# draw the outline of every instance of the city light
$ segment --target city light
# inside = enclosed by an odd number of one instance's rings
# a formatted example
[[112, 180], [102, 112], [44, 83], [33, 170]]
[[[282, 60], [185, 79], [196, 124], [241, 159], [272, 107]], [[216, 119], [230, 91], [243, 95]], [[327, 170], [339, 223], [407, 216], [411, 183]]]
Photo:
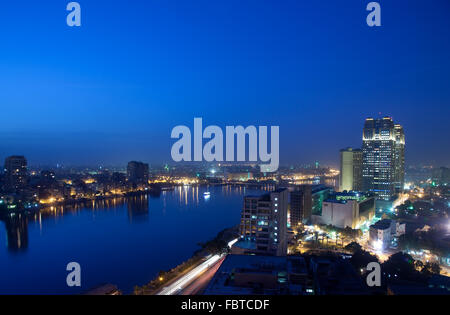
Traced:
[[[274, 311], [287, 300], [293, 311], [308, 311], [299, 295], [450, 295], [450, 125], [447, 121], [450, 102], [450, 25], [448, 0], [428, 1], [305, 1], [142, 1], [137, 4], [130, 1], [65, 1], [35, 1], [24, 10], [23, 1], [6, 1], [2, 8], [2, 48], [0, 67], [2, 113], [0, 171], [0, 294], [41, 295], [180, 295], [176, 298], [154, 298], [164, 311], [249, 312], [261, 301], [264, 311]], [[352, 311], [351, 303], [326, 303], [336, 310]], [[323, 311], [322, 304], [314, 299], [312, 309]], [[147, 311], [162, 309], [147, 302]], [[282, 294], [295, 297], [277, 301]], [[446, 310], [432, 303], [428, 308]]]
[[378, 252], [382, 252], [383, 246], [383, 242], [380, 240], [376, 240], [378, 241], [374, 241], [373, 244], [373, 248]]

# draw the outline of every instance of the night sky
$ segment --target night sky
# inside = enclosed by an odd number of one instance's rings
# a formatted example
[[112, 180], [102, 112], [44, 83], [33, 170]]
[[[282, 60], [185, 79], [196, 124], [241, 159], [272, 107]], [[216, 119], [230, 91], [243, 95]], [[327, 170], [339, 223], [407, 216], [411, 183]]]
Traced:
[[6, 155], [25, 154], [31, 165], [61, 163], [76, 165], [123, 164], [130, 160], [143, 160], [151, 163], [170, 162], [171, 130], [178, 125], [193, 125], [193, 117], [203, 117], [204, 125], [280, 125], [280, 159], [282, 164], [308, 163], [317, 160], [324, 164], [338, 165], [339, 148], [361, 146], [363, 120], [369, 116], [390, 115], [406, 129], [406, 164], [427, 163], [450, 166], [450, 18], [450, 2], [446, 0], [380, 0], [382, 11], [382, 28], [369, 28], [366, 23], [368, 0], [325, 0], [317, 1], [285, 0], [107, 0], [78, 0], [82, 8], [82, 28], [71, 28], [66, 25], [66, 0], [23, 0], [3, 2], [0, 6], [0, 165]]

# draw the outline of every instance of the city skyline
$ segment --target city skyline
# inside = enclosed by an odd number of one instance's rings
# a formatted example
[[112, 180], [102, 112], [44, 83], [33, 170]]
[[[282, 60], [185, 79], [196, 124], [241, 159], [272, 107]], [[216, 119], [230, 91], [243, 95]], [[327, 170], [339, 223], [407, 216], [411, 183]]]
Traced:
[[[295, 307], [308, 296], [365, 295], [450, 295], [450, 287], [450, 107], [450, 0], [353, 0], [349, 1], [267, 0], [162, 0], [140, 1], [109, 0], [23, 1], [3, 2], [0, 11], [1, 46], [0, 67], [0, 295], [144, 295], [170, 309], [197, 311], [276, 310], [280, 304]], [[172, 304], [159, 299], [160, 295], [172, 296]]]
[[4, 49], [0, 51], [0, 75], [2, 114], [8, 117], [0, 127], [0, 160], [14, 153], [27, 156], [31, 164], [106, 165], [123, 165], [130, 160], [140, 160], [152, 163], [170, 163], [171, 129], [180, 124], [192, 125], [193, 117], [203, 117], [206, 125], [280, 125], [280, 164], [308, 163], [317, 160], [324, 164], [338, 165], [340, 148], [361, 146], [361, 128], [366, 117], [391, 116], [403, 126], [408, 137], [406, 164], [449, 165], [450, 148], [441, 142], [450, 136], [450, 127], [446, 122], [449, 112], [450, 93], [447, 87], [450, 82], [449, 42], [445, 40], [449, 22], [446, 16], [448, 2], [441, 0], [432, 1], [423, 6], [421, 1], [400, 1], [383, 3], [383, 28], [370, 28], [365, 24], [366, 4], [362, 1], [350, 7], [331, 1], [318, 5], [287, 0], [282, 3], [251, 1], [200, 1], [189, 3], [177, 1], [144, 3], [138, 6], [100, 1], [83, 3], [83, 26], [73, 30], [65, 24], [65, 4], [27, 2], [27, 11], [18, 3], [5, 3], [0, 14], [0, 27], [8, 31], [3, 38]]
[[[170, 157], [164, 160], [153, 159], [149, 155], [146, 159], [145, 155], [139, 155], [144, 156], [142, 159], [130, 158], [121, 158], [120, 161], [112, 162], [97, 160], [92, 160], [89, 162], [70, 162], [70, 159], [62, 160], [55, 160], [48, 156], [46, 158], [34, 160], [29, 159], [28, 164], [33, 168], [44, 168], [48, 167], [55, 168], [59, 166], [70, 167], [101, 167], [126, 168], [126, 164], [131, 160], [141, 160], [149, 164], [154, 167], [164, 165], [187, 165], [191, 164], [195, 165], [208, 164], [212, 165], [225, 162], [218, 161], [206, 162], [208, 161], [196, 162], [176, 162], [172, 161]], [[287, 167], [291, 166], [300, 167], [314, 167], [318, 162], [320, 166], [331, 167], [339, 169], [341, 160], [340, 152], [350, 149], [360, 150], [364, 145], [363, 135], [359, 145], [345, 145], [332, 154], [334, 158], [321, 160], [317, 158], [305, 159], [300, 158], [296, 159], [291, 159], [292, 163], [280, 163], [280, 167]], [[423, 160], [415, 162], [411, 162], [406, 157], [404, 163], [405, 167], [426, 166], [440, 167], [449, 165], [444, 158], [442, 162]], [[0, 159], [3, 160], [10, 156], [30, 156], [25, 154], [2, 153], [0, 150]], [[364, 121], [375, 119], [383, 120], [385, 118], [393, 118], [390, 116], [371, 116], [365, 118]], [[254, 162], [240, 162], [236, 161], [231, 163], [236, 165], [249, 164], [255, 164]], [[410, 150], [409, 145], [409, 137], [408, 144], [403, 146], [408, 149], [402, 154], [407, 157]], [[37, 156], [31, 154], [31, 159]], [[208, 140], [203, 140], [204, 144]], [[26, 149], [20, 152], [26, 151], [30, 152]], [[403, 126], [401, 126], [403, 134]], [[257, 162], [258, 165], [262, 162]]]

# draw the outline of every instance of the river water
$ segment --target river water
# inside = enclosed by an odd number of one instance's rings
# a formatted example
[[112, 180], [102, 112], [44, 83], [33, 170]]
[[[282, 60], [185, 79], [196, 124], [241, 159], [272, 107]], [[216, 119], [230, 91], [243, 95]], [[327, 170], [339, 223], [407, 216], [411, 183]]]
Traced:
[[[194, 251], [199, 249], [198, 243], [214, 238], [219, 231], [239, 224], [243, 197], [247, 194], [263, 194], [264, 190], [230, 186], [222, 186], [208, 187], [178, 187], [171, 191], [163, 191], [159, 197], [144, 196], [113, 199], [68, 207], [56, 207], [28, 216], [16, 215], [0, 221], [0, 294], [78, 294], [104, 283], [113, 283], [126, 293], [130, 293], [135, 285], [142, 285], [153, 279], [160, 270], [167, 270], [190, 258]], [[71, 288], [66, 285], [67, 274], [66, 267], [69, 262], [78, 262], [81, 267], [82, 288]], [[207, 191], [212, 192], [208, 199], [203, 193]]]

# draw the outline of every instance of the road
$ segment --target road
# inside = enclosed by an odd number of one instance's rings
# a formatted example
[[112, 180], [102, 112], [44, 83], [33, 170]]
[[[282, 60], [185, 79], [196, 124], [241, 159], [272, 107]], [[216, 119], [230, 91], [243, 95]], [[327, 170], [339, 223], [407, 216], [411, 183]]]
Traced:
[[182, 290], [181, 295], [193, 295], [200, 294], [207, 286], [225, 259], [225, 256], [219, 260], [214, 266], [204, 272], [196, 279], [184, 289]]
[[[209, 257], [206, 261], [202, 263], [186, 274], [174, 281], [157, 293], [157, 295], [175, 295], [184, 294], [184, 292], [197, 292], [203, 288], [206, 284], [204, 282], [209, 281], [220, 266], [227, 254], [222, 254], [220, 255], [214, 255]], [[236, 239], [228, 243], [228, 246], [231, 248], [238, 239]]]

